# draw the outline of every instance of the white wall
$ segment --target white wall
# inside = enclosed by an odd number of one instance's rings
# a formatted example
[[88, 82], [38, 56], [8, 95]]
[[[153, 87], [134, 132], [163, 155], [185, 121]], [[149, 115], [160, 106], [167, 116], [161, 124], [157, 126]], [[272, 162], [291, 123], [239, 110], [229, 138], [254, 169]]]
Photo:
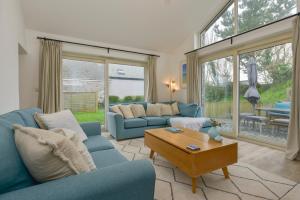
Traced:
[[[160, 58], [158, 58], [157, 69], [157, 79], [159, 98], [162, 101], [169, 100], [169, 95], [168, 90], [163, 83], [167, 81], [169, 70], [168, 68], [169, 64], [169, 55], [164, 53], [159, 52], [155, 52], [115, 45], [104, 43], [83, 40], [66, 36], [43, 33], [32, 30], [26, 30], [27, 50], [27, 55], [21, 58], [20, 81], [20, 102], [21, 108], [33, 107], [37, 106], [38, 94], [38, 80], [39, 58], [39, 40], [35, 38], [38, 36], [45, 37], [76, 42], [85, 43], [129, 50], [160, 55]], [[63, 44], [63, 50], [65, 51], [89, 54], [93, 55], [106, 56], [131, 59], [138, 60], [146, 60], [146, 56], [143, 56], [135, 54], [130, 54], [112, 51], [108, 55], [106, 50], [95, 48], [81, 46], [68, 44]]]
[[23, 16], [21, 5], [19, 0], [1, 0], [0, 3], [0, 95], [1, 93], [0, 102], [0, 114], [8, 112], [19, 108], [19, 49], [23, 54], [26, 49], [26, 45], [24, 25]]

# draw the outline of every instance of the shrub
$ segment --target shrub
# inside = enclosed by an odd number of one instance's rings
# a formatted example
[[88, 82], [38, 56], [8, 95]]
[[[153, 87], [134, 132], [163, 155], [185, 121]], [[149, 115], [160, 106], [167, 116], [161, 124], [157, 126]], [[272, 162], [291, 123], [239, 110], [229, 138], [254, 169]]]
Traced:
[[132, 96], [126, 96], [125, 98], [124, 96], [123, 102], [133, 102], [134, 101], [134, 97]]
[[109, 102], [112, 103], [119, 103], [120, 102], [120, 98], [117, 96], [109, 96]]
[[135, 99], [136, 102], [140, 102], [144, 101], [144, 96], [136, 96]]

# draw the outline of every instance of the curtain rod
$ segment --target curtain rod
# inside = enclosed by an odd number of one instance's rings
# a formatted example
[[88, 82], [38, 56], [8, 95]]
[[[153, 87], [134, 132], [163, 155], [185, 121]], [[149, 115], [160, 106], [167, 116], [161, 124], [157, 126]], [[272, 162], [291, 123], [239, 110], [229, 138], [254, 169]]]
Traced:
[[160, 57], [159, 55], [150, 54], [144, 53], [133, 51], [120, 49], [108, 47], [101, 46], [88, 44], [82, 43], [80, 43], [68, 41], [61, 40], [48, 38], [46, 37], [37, 37], [37, 39], [42, 40], [47, 40], [60, 42], [65, 43], [78, 45], [82, 46], [86, 46], [96, 48], [106, 49], [109, 54], [111, 49], [113, 51], [118, 51], [123, 52], [135, 54], [151, 56]]
[[242, 35], [246, 34], [253, 31], [266, 27], [271, 25], [285, 20], [293, 17], [298, 16], [300, 15], [300, 12], [297, 13], [284, 18], [271, 22], [261, 26], [255, 28], [238, 34], [232, 36], [216, 42], [210, 44], [193, 50], [185, 53], [185, 55], [193, 52], [197, 52], [197, 51], [208, 47], [225, 41], [230, 40], [231, 42], [231, 44], [233, 44], [233, 40], [234, 38], [239, 36]]

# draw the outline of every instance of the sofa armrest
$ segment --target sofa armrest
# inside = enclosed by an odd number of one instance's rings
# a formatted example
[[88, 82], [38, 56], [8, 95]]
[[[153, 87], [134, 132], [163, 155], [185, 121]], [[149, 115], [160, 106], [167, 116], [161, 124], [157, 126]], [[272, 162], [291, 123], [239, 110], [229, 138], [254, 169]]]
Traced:
[[108, 112], [107, 114], [108, 130], [111, 135], [115, 138], [118, 139], [118, 134], [121, 133], [124, 128], [124, 119], [122, 115], [112, 112]]
[[100, 122], [88, 122], [84, 123], [81, 123], [80, 125], [83, 130], [86, 134], [88, 136], [102, 135], [101, 134], [101, 126]]
[[84, 199], [93, 200], [122, 200], [126, 199], [135, 200], [153, 200], [154, 196], [155, 178], [155, 172], [151, 162], [144, 160], [139, 160], [137, 161], [126, 162], [97, 170], [89, 173], [63, 178], [45, 183], [22, 189], [0, 195], [0, 200], [86, 200]]

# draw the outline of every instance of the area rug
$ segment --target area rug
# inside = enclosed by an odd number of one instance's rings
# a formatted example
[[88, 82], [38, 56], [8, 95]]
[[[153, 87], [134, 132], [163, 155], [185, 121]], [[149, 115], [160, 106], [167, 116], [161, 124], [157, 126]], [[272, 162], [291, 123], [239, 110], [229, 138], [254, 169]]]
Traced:
[[150, 160], [149, 157], [150, 149], [145, 146], [143, 138], [135, 139], [117, 142], [117, 141], [111, 139], [111, 141], [118, 150], [129, 160], [147, 159], [152, 161], [156, 174], [155, 199], [160, 200], [280, 200], [296, 200], [300, 199], [300, 187], [297, 183], [292, 181], [267, 172], [244, 163], [238, 163], [229, 167], [230, 179], [225, 179], [221, 170], [214, 171], [203, 175], [204, 176], [198, 178], [198, 184], [197, 191], [194, 195], [191, 190], [191, 179], [170, 163], [158, 154], [155, 154], [154, 159]]

